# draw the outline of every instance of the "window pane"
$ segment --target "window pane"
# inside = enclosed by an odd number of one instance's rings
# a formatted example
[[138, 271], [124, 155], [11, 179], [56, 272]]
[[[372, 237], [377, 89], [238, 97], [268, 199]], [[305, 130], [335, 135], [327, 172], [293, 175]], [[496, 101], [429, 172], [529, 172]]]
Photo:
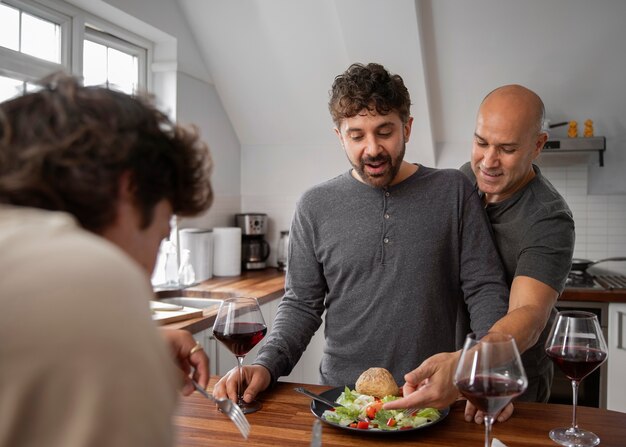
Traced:
[[0, 4], [0, 45], [15, 51], [19, 51], [19, 11], [13, 8]]
[[101, 85], [106, 84], [107, 78], [107, 48], [103, 45], [87, 40], [84, 41], [83, 62], [83, 69], [84, 85]]
[[28, 82], [27, 81], [25, 86], [26, 88], [26, 93], [31, 93], [36, 92], [42, 89], [43, 88], [41, 85], [35, 84]]
[[138, 77], [137, 68], [137, 58], [131, 55], [112, 48], [108, 48], [108, 79], [111, 86], [131, 95], [136, 90]]
[[7, 77], [0, 76], [0, 102], [4, 101], [22, 94], [23, 90], [23, 82], [19, 80]]
[[22, 39], [22, 52], [49, 61], [59, 63], [61, 62], [60, 55], [61, 31], [60, 25], [23, 13], [22, 16], [22, 31], [21, 35]]

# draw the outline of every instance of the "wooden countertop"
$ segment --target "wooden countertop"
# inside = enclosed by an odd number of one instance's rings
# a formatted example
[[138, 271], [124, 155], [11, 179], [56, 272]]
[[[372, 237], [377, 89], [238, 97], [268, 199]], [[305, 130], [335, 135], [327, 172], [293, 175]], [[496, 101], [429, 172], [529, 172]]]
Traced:
[[[272, 300], [281, 298], [284, 293], [285, 274], [274, 268], [268, 268], [263, 270], [243, 272], [240, 276], [224, 277], [214, 277], [197, 285], [180, 290], [158, 291], [157, 296], [161, 298], [177, 296], [196, 297], [206, 297], [222, 299], [232, 296], [248, 296], [256, 298], [261, 305]], [[186, 329], [193, 333], [199, 332], [212, 327], [218, 309], [211, 310], [205, 310], [202, 317], [190, 319], [166, 325], [166, 327], [176, 329]]]
[[566, 301], [585, 301], [611, 303], [609, 302], [618, 303], [626, 303], [626, 289], [614, 290], [591, 289], [583, 288], [566, 288], [559, 299]]
[[[223, 298], [229, 296], [249, 296], [256, 297], [261, 305], [275, 299], [281, 298], [284, 293], [285, 274], [273, 268], [268, 268], [263, 270], [243, 272], [241, 276], [225, 277], [214, 277], [198, 285], [177, 291], [165, 291], [157, 293], [160, 297], [173, 296], [180, 296], [201, 297], [209, 295], [213, 298]], [[626, 303], [626, 290], [601, 290], [578, 288], [566, 288], [559, 299], [565, 301], [609, 302]], [[178, 329], [186, 329], [194, 333], [202, 331], [212, 326], [217, 310], [211, 310], [204, 313], [203, 317], [191, 319], [167, 325], [167, 327]]]
[[[279, 382], [276, 387], [263, 393], [260, 397], [264, 407], [258, 412], [246, 415], [252, 427], [249, 439], [244, 440], [230, 420], [218, 411], [213, 403], [196, 393], [180, 401], [173, 420], [176, 433], [175, 447], [207, 446], [212, 445], [227, 447], [242, 446], [309, 446], [312, 426], [315, 418], [310, 410], [310, 399], [292, 390], [300, 384]], [[464, 402], [457, 402], [446, 419], [426, 429], [387, 435], [353, 432], [322, 424], [322, 446], [377, 446], [388, 443], [398, 447], [419, 445], [423, 447], [446, 446], [484, 446], [484, 426], [466, 422], [463, 417]], [[526, 447], [555, 445], [547, 435], [552, 428], [569, 426], [571, 419], [571, 406], [565, 405], [530, 403], [517, 403], [514, 416], [507, 422], [494, 424], [492, 434], [509, 447], [522, 446]], [[601, 447], [623, 447], [626, 439], [626, 413], [587, 407], [579, 407], [578, 412], [579, 427], [593, 431], [601, 438]], [[312, 385], [303, 385], [318, 394], [330, 387]], [[218, 378], [213, 376], [208, 388], [212, 388]]]

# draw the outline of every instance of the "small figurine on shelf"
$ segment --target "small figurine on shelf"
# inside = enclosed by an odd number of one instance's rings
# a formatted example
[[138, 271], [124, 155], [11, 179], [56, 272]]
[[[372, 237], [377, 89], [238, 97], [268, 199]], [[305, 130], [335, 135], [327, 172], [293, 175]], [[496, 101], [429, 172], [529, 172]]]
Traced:
[[593, 137], [594, 135], [593, 122], [591, 119], [587, 119], [584, 123], [584, 137]]
[[576, 138], [578, 135], [577, 121], [570, 121], [569, 124], [568, 133], [568, 137], [571, 138]]

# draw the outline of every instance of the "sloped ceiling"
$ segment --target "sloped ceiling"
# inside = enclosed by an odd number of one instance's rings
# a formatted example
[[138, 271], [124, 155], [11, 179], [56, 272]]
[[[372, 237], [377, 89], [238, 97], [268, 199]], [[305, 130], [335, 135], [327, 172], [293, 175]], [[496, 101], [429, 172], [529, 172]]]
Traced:
[[328, 93], [334, 77], [354, 62], [377, 62], [403, 77], [412, 97], [412, 113], [415, 119], [411, 141], [407, 147], [407, 159], [434, 166], [435, 158], [423, 57], [421, 45], [422, 40], [417, 8], [420, 4], [411, 0], [178, 0], [194, 35], [225, 109], [243, 146], [268, 145], [328, 144], [336, 141], [327, 107]]
[[[614, 160], [616, 168], [622, 169], [625, 162], [626, 120], [623, 113], [626, 96], [623, 81], [625, 71], [626, 3], [622, 0], [523, 0], [232, 0], [178, 0], [218, 92], [242, 146], [335, 144], [335, 139], [327, 107], [328, 91], [335, 76], [354, 62], [378, 62], [404, 78], [412, 97], [412, 114], [415, 118], [411, 141], [407, 147], [407, 160], [437, 167], [457, 167], [469, 158], [476, 109], [484, 95], [501, 84], [520, 83], [536, 91], [544, 100], [548, 117], [554, 122], [592, 118], [596, 124], [596, 135], [607, 136], [607, 157]], [[606, 178], [624, 177], [610, 173], [611, 166], [600, 169]]]

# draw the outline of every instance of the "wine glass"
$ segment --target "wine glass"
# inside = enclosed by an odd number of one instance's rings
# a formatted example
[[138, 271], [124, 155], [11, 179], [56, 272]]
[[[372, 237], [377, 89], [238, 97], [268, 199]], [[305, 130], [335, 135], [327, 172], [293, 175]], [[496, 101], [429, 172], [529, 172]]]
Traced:
[[480, 410], [484, 412], [485, 434], [485, 447], [489, 447], [491, 443], [491, 427], [496, 416], [511, 400], [525, 391], [528, 386], [528, 382], [515, 341], [511, 335], [494, 332], [489, 332], [484, 335], [473, 333], [466, 337], [463, 350], [457, 366], [454, 378], [454, 383], [462, 394]]
[[238, 381], [237, 404], [245, 414], [257, 411], [263, 406], [257, 400], [247, 403], [243, 400], [243, 361], [246, 354], [263, 339], [267, 331], [267, 327], [264, 321], [260, 308], [256, 299], [247, 297], [226, 298], [220, 305], [213, 328], [214, 337], [222, 342], [236, 357], [238, 362]]
[[572, 382], [573, 396], [573, 413], [572, 426], [568, 428], [557, 428], [550, 431], [549, 435], [552, 440], [561, 445], [586, 447], [599, 445], [600, 438], [592, 432], [580, 429], [577, 423], [576, 411], [578, 394], [578, 387], [581, 380], [601, 365], [607, 359], [607, 347], [596, 315], [590, 312], [578, 311], [560, 311], [553, 325], [545, 347], [547, 354]]

